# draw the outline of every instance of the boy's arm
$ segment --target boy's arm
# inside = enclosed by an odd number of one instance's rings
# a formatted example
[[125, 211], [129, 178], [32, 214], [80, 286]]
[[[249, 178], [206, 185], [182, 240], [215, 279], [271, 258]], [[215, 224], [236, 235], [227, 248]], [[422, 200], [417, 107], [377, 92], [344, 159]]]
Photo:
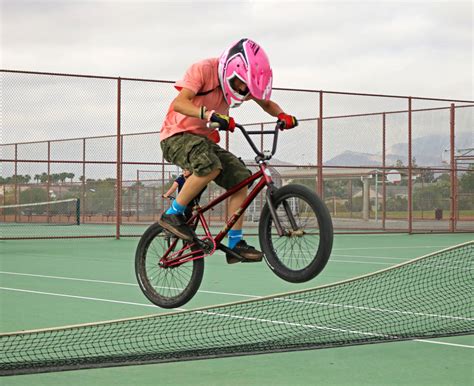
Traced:
[[252, 98], [263, 110], [272, 116], [277, 117], [280, 113], [284, 113], [280, 106], [276, 103], [270, 100], [261, 100], [253, 98]]
[[[186, 88], [182, 88], [177, 97], [173, 100], [172, 104], [173, 110], [186, 116], [209, 120], [209, 115], [213, 112], [204, 110], [202, 112], [202, 107], [195, 106], [192, 102], [193, 99], [197, 94], [191, 90]], [[203, 113], [203, 116], [200, 114]]]
[[173, 184], [170, 188], [163, 196], [163, 197], [167, 198], [172, 194], [175, 192], [178, 187], [178, 183], [177, 182], [173, 182]]
[[281, 129], [290, 129], [298, 125], [298, 120], [293, 116], [284, 113], [280, 106], [276, 103], [270, 100], [260, 100], [253, 98], [256, 103], [260, 105], [262, 109], [272, 116], [277, 117], [280, 122], [282, 122], [283, 126], [281, 126]]

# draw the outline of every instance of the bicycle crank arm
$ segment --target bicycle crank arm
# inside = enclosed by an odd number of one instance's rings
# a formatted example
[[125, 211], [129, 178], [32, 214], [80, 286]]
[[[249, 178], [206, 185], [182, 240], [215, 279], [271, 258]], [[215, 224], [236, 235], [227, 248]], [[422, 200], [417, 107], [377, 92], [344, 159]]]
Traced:
[[215, 251], [216, 247], [214, 241], [209, 238], [205, 237], [204, 239], [194, 238], [193, 241], [205, 254], [211, 254]]

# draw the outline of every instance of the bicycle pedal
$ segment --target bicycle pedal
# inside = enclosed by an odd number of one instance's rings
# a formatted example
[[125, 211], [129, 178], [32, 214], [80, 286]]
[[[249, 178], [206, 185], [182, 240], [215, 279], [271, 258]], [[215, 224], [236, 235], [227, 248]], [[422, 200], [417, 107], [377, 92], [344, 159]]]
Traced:
[[244, 263], [257, 263], [262, 261], [262, 259], [258, 260], [251, 260], [243, 258], [241, 262]]
[[251, 260], [241, 257], [241, 255], [238, 259], [236, 256], [230, 255], [226, 255], [226, 259], [228, 264], [245, 263], [257, 263], [263, 261], [261, 260]]
[[163, 232], [165, 236], [175, 238], [179, 238], [176, 235], [167, 230], [163, 228]]

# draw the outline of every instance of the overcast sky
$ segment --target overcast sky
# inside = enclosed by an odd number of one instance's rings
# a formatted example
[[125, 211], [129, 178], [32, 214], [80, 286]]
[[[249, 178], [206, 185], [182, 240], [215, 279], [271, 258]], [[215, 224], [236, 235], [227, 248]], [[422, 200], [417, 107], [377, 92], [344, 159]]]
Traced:
[[274, 87], [301, 88], [464, 99], [473, 100], [473, 3], [469, 1], [215, 1], [85, 1], [1, 0], [1, 68], [12, 69], [173, 80], [179, 79], [190, 64], [202, 58], [217, 56], [231, 43], [241, 37], [251, 37], [262, 45], [270, 57], [274, 72]]

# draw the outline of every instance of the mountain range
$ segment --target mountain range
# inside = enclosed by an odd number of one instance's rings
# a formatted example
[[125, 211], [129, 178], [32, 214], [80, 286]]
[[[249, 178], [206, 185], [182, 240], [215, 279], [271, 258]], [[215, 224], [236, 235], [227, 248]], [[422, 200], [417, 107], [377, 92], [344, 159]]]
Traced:
[[[447, 165], [443, 163], [443, 153], [450, 148], [449, 137], [438, 135], [429, 135], [421, 137], [412, 140], [412, 153], [416, 163], [419, 166], [442, 167]], [[324, 163], [328, 166], [380, 166], [382, 163], [382, 153], [366, 153], [347, 150]], [[386, 156], [386, 166], [395, 165], [399, 159], [406, 166], [408, 162], [408, 143], [397, 143], [387, 149]], [[456, 134], [456, 145], [457, 149], [473, 148], [474, 133], [462, 132]]]

